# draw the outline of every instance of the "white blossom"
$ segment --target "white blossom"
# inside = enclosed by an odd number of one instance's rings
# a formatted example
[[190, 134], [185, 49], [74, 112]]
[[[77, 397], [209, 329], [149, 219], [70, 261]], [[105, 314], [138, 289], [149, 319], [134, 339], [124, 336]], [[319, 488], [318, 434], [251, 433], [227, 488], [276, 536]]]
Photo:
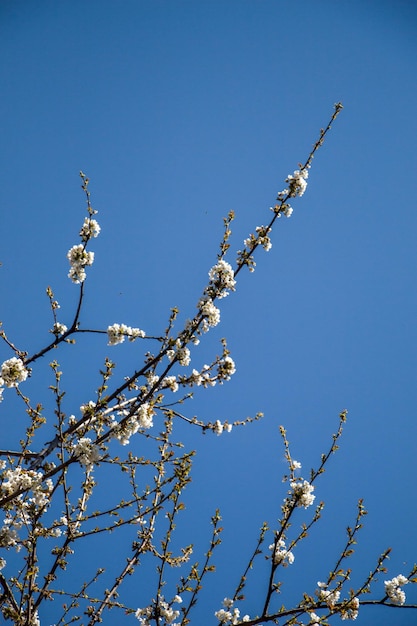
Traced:
[[284, 214], [287, 218], [291, 217], [292, 213], [293, 213], [293, 209], [290, 205], [286, 205], [286, 206], [283, 212]]
[[218, 435], [221, 435], [223, 431], [223, 424], [218, 420], [216, 420], [213, 431]]
[[[164, 619], [166, 624], [172, 624], [172, 626], [176, 626], [173, 623], [175, 619], [179, 617], [180, 611], [172, 609], [172, 607], [165, 601], [163, 596], [160, 596], [158, 604], [158, 612], [160, 617]], [[140, 622], [141, 626], [150, 626], [153, 613], [153, 606], [149, 606], [143, 609], [139, 609], [135, 612], [135, 616]], [[174, 602], [179, 601], [174, 599]], [[180, 598], [177, 595], [176, 598]]]
[[80, 231], [81, 240], [85, 242], [91, 238], [94, 237], [94, 238], [98, 236], [101, 230], [100, 226], [96, 220], [88, 217], [84, 218], [84, 223]]
[[94, 444], [90, 438], [86, 437], [81, 437], [76, 444], [73, 444], [73, 450], [75, 455], [80, 463], [86, 467], [87, 471], [92, 471], [94, 464], [97, 464], [100, 460], [100, 453], [98, 447]]
[[175, 376], [166, 376], [163, 380], [163, 387], [167, 387], [168, 388], [175, 393], [178, 389], [178, 384]]
[[274, 552], [273, 560], [275, 565], [282, 564], [285, 568], [289, 564], [293, 563], [295, 559], [294, 554], [286, 548], [284, 540], [280, 539], [279, 538], [278, 542], [270, 545], [269, 549]]
[[317, 582], [319, 589], [315, 591], [319, 601], [325, 602], [329, 608], [332, 608], [338, 601], [340, 597], [340, 591], [336, 590], [331, 590], [327, 589], [327, 583]]
[[341, 610], [340, 616], [342, 620], [356, 620], [358, 616], [359, 612], [359, 607], [360, 603], [358, 598], [354, 596]]
[[408, 579], [404, 576], [400, 574], [392, 579], [384, 582], [385, 587], [385, 591], [388, 596], [390, 600], [396, 604], [402, 605], [406, 602], [406, 597], [405, 592], [400, 588], [408, 583]]
[[18, 533], [15, 529], [10, 527], [10, 520], [4, 520], [4, 526], [0, 528], [0, 547], [11, 548], [9, 547], [17, 546], [19, 539]]
[[139, 406], [139, 407], [133, 415], [130, 415], [122, 425], [115, 424], [114, 429], [115, 438], [119, 439], [122, 445], [128, 445], [131, 437], [139, 431], [139, 429], [150, 429], [153, 425], [153, 419], [154, 412], [150, 404], [146, 402]]
[[312, 493], [314, 490], [314, 486], [310, 485], [308, 481], [304, 480], [303, 482], [297, 482], [295, 481], [290, 483], [290, 486], [293, 491], [294, 496], [297, 498], [297, 506], [302, 506], [305, 508], [307, 508], [313, 504], [315, 497]]
[[23, 361], [19, 358], [13, 357], [3, 362], [0, 372], [0, 379], [2, 384], [9, 388], [13, 387], [17, 387], [19, 383], [23, 382], [27, 379], [28, 375], [28, 371], [25, 367]]
[[306, 189], [307, 185], [308, 171], [306, 168], [301, 170], [295, 170], [293, 175], [288, 175], [286, 181], [289, 185], [289, 196], [294, 197], [298, 196], [301, 197], [304, 193]]
[[170, 361], [177, 360], [181, 366], [187, 366], [191, 363], [190, 350], [185, 346], [181, 346], [180, 340], [176, 340], [175, 345], [175, 349], [171, 349], [167, 351], [167, 355]]
[[215, 612], [215, 616], [219, 621], [220, 623], [224, 624], [228, 623], [232, 626], [236, 625], [240, 622], [246, 622], [250, 619], [248, 615], [240, 616], [240, 611], [237, 607], [233, 608], [233, 600], [229, 598], [224, 598], [222, 605], [226, 608], [225, 609], [221, 609]]
[[55, 322], [53, 328], [50, 332], [57, 335], [63, 335], [68, 330], [66, 325], [63, 324], [58, 322]]
[[84, 244], [74, 245], [67, 253], [67, 257], [70, 263], [70, 271], [68, 275], [74, 283], [78, 284], [84, 281], [86, 277], [85, 268], [87, 266], [91, 266], [94, 261], [94, 253], [90, 251], [86, 251]]
[[114, 345], [118, 344], [123, 343], [126, 337], [128, 337], [129, 341], [133, 341], [138, 338], [142, 338], [145, 337], [145, 332], [138, 328], [133, 328], [124, 324], [119, 324], [115, 323], [107, 328], [108, 340], [108, 345]]
[[210, 327], [213, 327], [219, 324], [220, 320], [220, 311], [213, 303], [211, 298], [199, 300], [198, 306], [203, 316], [205, 316], [203, 321], [202, 328], [204, 332], [208, 331]]
[[216, 294], [219, 299], [225, 297], [229, 294], [229, 290], [234, 291], [236, 282], [234, 278], [234, 272], [230, 264], [222, 259], [218, 263], [210, 269], [209, 274], [210, 281], [212, 281], [215, 285], [217, 290]]
[[234, 361], [230, 356], [226, 356], [219, 362], [217, 370], [219, 381], [226, 380], [227, 382], [236, 371], [236, 367]]

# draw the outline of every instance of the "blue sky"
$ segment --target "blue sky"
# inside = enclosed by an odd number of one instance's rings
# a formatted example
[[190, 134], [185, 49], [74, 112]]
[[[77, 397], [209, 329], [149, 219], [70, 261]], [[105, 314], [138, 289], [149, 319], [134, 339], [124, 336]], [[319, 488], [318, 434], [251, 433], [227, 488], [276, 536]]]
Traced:
[[[194, 482], [189, 491], [183, 536], [201, 546], [215, 506], [221, 507], [226, 535], [218, 559], [218, 573], [209, 584], [194, 623], [216, 623], [211, 614], [234, 588], [262, 521], [275, 521], [285, 492], [280, 480], [285, 468], [277, 425], [285, 424], [295, 457], [308, 472], [327, 448], [341, 409], [348, 408], [349, 418], [338, 454], [315, 492], [327, 504], [323, 522], [297, 554], [281, 599], [289, 605], [327, 576], [344, 542], [344, 527], [353, 521], [357, 499], [362, 496], [369, 511], [354, 564], [360, 578], [368, 573], [380, 552], [391, 545], [390, 577], [409, 569], [417, 559], [415, 487], [416, 398], [416, 213], [417, 7], [412, 1], [248, 0], [166, 0], [2, 1], [0, 8], [0, 64], [2, 133], [0, 207], [2, 321], [13, 342], [32, 353], [46, 343], [51, 323], [45, 289], [50, 284], [61, 304], [61, 322], [70, 322], [78, 291], [69, 281], [66, 252], [76, 242], [85, 207], [78, 176], [80, 168], [88, 174], [102, 232], [93, 246], [97, 258], [88, 275], [83, 325], [104, 328], [118, 320], [156, 335], [165, 328], [170, 307], [177, 305], [183, 320], [192, 315], [215, 259], [224, 217], [232, 208], [236, 212], [230, 261], [254, 227], [270, 219], [270, 207], [288, 175], [305, 159], [337, 100], [345, 107], [312, 165], [306, 196], [296, 201], [291, 219], [278, 222], [271, 252], [258, 254], [255, 274], [239, 274], [237, 292], [221, 303], [222, 325], [209, 334], [194, 359], [200, 365], [220, 350], [218, 340], [225, 335], [238, 371], [229, 384], [197, 396], [189, 410], [205, 419], [241, 419], [262, 410], [265, 420], [221, 438], [184, 431], [185, 443], [198, 451]], [[91, 397], [101, 359], [111, 349], [98, 339], [78, 343], [79, 357], [63, 353], [61, 362], [69, 368], [67, 398], [69, 414]], [[140, 343], [111, 350], [123, 376], [141, 358]], [[43, 376], [29, 382], [31, 392], [47, 403], [46, 365]], [[5, 446], [22, 435], [10, 425], [10, 414], [3, 408]], [[404, 626], [414, 623], [410, 613], [395, 611], [395, 623]], [[257, 614], [257, 582], [245, 610]], [[392, 613], [378, 609], [378, 624], [392, 624]], [[375, 624], [375, 616], [363, 611], [356, 623]], [[132, 605], [145, 602], [132, 583]], [[46, 606], [42, 624], [54, 619], [52, 605]], [[0, 360], [10, 357], [5, 345], [0, 348]]]

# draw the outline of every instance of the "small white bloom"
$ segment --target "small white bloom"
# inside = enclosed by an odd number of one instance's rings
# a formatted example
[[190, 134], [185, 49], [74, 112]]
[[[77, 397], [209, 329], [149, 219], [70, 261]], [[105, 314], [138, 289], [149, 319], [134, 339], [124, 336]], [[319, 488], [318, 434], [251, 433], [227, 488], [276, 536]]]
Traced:
[[406, 597], [405, 592], [400, 588], [408, 583], [408, 579], [404, 576], [400, 574], [392, 579], [384, 582], [385, 587], [385, 591], [388, 596], [390, 600], [396, 604], [402, 605], [405, 603]]
[[62, 335], [68, 330], [66, 325], [62, 324], [58, 322], [55, 322], [53, 328], [50, 332], [57, 335]]
[[101, 229], [97, 221], [94, 219], [86, 217], [84, 220], [84, 223], [80, 231], [80, 235], [83, 242], [87, 241], [91, 238], [99, 235]]
[[273, 560], [275, 565], [282, 564], [285, 568], [289, 564], [291, 565], [295, 559], [294, 554], [286, 548], [284, 540], [280, 539], [275, 546], [275, 543], [270, 545], [269, 549], [274, 552]]
[[209, 327], [213, 327], [219, 324], [220, 320], [220, 310], [214, 305], [212, 300], [209, 298], [205, 300], [203, 299], [199, 301], [198, 306], [201, 312], [205, 317], [202, 328], [204, 332], [208, 332]]
[[107, 328], [108, 340], [108, 345], [114, 345], [118, 344], [123, 343], [126, 337], [128, 337], [129, 341], [133, 341], [137, 338], [141, 338], [145, 337], [145, 332], [138, 328], [132, 328], [124, 324], [119, 324], [115, 323]]
[[326, 603], [329, 608], [332, 608], [338, 601], [340, 597], [340, 591], [336, 590], [331, 590], [327, 589], [327, 583], [317, 582], [319, 589], [315, 592], [319, 600]]
[[74, 283], [78, 284], [85, 281], [86, 276], [84, 267], [93, 265], [94, 259], [94, 252], [86, 251], [83, 244], [79, 244], [74, 246], [67, 252], [67, 257], [70, 263], [70, 271], [68, 275]]
[[2, 380], [2, 384], [9, 388], [13, 387], [17, 387], [19, 383], [23, 382], [27, 379], [28, 375], [28, 371], [25, 367], [22, 360], [16, 357], [12, 357], [4, 362], [1, 367], [0, 374]]
[[76, 444], [73, 444], [74, 453], [80, 463], [85, 466], [88, 471], [92, 470], [94, 465], [100, 461], [100, 455], [98, 447], [92, 443], [91, 439], [87, 437], [81, 437]]
[[213, 431], [218, 435], [221, 435], [223, 431], [223, 424], [219, 421], [221, 420], [216, 420]]
[[298, 170], [294, 171], [293, 175], [288, 175], [286, 180], [289, 184], [289, 193], [290, 197], [300, 196], [301, 197], [304, 193], [306, 189], [307, 185], [308, 172], [305, 168], [300, 171]]
[[358, 616], [359, 612], [359, 605], [360, 603], [358, 598], [354, 597], [348, 602], [346, 606], [341, 609], [340, 616], [342, 620], [356, 620]]
[[236, 282], [234, 278], [234, 272], [230, 264], [222, 259], [210, 269], [209, 274], [210, 281], [214, 284], [217, 290], [216, 294], [218, 298], [224, 298], [229, 294], [229, 290], [234, 291]]
[[315, 497], [312, 493], [314, 490], [314, 486], [310, 485], [308, 481], [305, 480], [301, 482], [291, 482], [290, 486], [293, 491], [294, 496], [297, 498], [297, 506], [302, 506], [305, 508], [307, 508], [313, 504]]

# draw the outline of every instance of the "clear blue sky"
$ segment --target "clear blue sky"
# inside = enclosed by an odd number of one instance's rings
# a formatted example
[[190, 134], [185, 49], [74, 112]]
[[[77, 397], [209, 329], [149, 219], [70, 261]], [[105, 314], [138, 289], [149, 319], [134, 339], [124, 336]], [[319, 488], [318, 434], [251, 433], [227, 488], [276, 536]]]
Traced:
[[[232, 250], [240, 249], [248, 233], [271, 217], [268, 209], [287, 176], [304, 160], [337, 100], [345, 107], [313, 164], [306, 195], [294, 203], [294, 216], [277, 224], [270, 253], [258, 254], [255, 274], [239, 274], [237, 293], [222, 302], [222, 324], [194, 356], [200, 365], [219, 350], [217, 339], [226, 335], [238, 371], [229, 384], [199, 396], [187, 410], [209, 420], [241, 419], [262, 410], [264, 421], [222, 437], [185, 433], [186, 443], [199, 451], [187, 503], [189, 524], [180, 532], [201, 547], [215, 506], [221, 507], [226, 532], [217, 563], [219, 574], [210, 583], [193, 624], [216, 623], [212, 613], [233, 590], [262, 521], [275, 522], [284, 493], [280, 478], [285, 469], [277, 425], [286, 425], [294, 456], [308, 472], [327, 448], [341, 409], [350, 411], [340, 451], [315, 492], [327, 505], [322, 523], [296, 554], [281, 601], [289, 605], [327, 576], [344, 541], [344, 527], [353, 521], [357, 499], [362, 496], [369, 512], [354, 564], [359, 580], [370, 571], [379, 553], [391, 545], [390, 577], [406, 572], [417, 559], [415, 481], [416, 435], [416, 338], [417, 6], [412, 0], [287, 1], [281, 0], [106, 0], [20, 1], [2, 0], [0, 7], [0, 68], [2, 133], [0, 203], [1, 269], [1, 318], [12, 340], [31, 353], [46, 344], [51, 323], [44, 287], [51, 285], [61, 303], [61, 322], [70, 322], [78, 290], [68, 281], [66, 251], [75, 243], [84, 215], [84, 201], [77, 174], [81, 168], [90, 176], [92, 197], [103, 232], [93, 245], [97, 260], [89, 272], [83, 325], [105, 328], [117, 320], [157, 335], [165, 326], [170, 307], [177, 304], [184, 319], [192, 315], [216, 255], [224, 217], [232, 208], [236, 213]], [[80, 343], [81, 361], [65, 355], [62, 362], [77, 371], [68, 382], [68, 414], [91, 398], [101, 357], [111, 349], [96, 341]], [[416, 622], [411, 613], [377, 610], [377, 614], [362, 613], [356, 623], [407, 626]], [[123, 345], [110, 351], [123, 376], [141, 356], [139, 343], [130, 354]], [[2, 409], [4, 445], [19, 436]], [[27, 383], [46, 403], [48, 378]], [[148, 601], [132, 583], [130, 601], [139, 607]], [[42, 626], [55, 620], [52, 603], [41, 612]], [[245, 610], [257, 614], [257, 582]], [[0, 362], [11, 355], [0, 346]]]

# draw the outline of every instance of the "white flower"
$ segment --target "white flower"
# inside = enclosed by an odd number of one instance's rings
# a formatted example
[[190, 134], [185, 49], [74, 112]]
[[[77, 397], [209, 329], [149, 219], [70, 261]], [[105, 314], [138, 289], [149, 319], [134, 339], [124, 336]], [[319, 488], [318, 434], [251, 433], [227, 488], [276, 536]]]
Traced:
[[208, 332], [209, 327], [213, 327], [219, 324], [220, 320], [220, 311], [213, 303], [212, 299], [210, 298], [199, 300], [198, 306], [201, 312], [205, 317], [202, 328], [204, 332]]
[[308, 171], [307, 169], [295, 170], [293, 175], [288, 175], [286, 182], [289, 183], [289, 193], [290, 197], [300, 196], [301, 197], [304, 193], [306, 189], [307, 185]]
[[259, 242], [263, 247], [265, 251], [269, 251], [272, 247], [272, 243], [268, 234], [269, 233], [271, 229], [268, 229], [264, 226], [255, 227], [259, 237]]
[[278, 542], [270, 545], [269, 548], [272, 551], [274, 551], [274, 555], [273, 559], [275, 565], [282, 564], [285, 568], [289, 564], [293, 563], [295, 559], [294, 554], [286, 548], [284, 540], [280, 539], [279, 538]]
[[283, 212], [284, 214], [287, 218], [291, 217], [293, 210], [291, 206], [289, 205], [287, 205]]
[[297, 506], [302, 506], [306, 508], [312, 505], [315, 499], [315, 496], [311, 494], [314, 490], [314, 486], [310, 485], [305, 479], [303, 482], [291, 482], [290, 486], [293, 491], [294, 496], [297, 498]]
[[20, 382], [24, 382], [28, 376], [28, 372], [24, 365], [22, 360], [16, 357], [11, 357], [13, 358], [7, 360], [2, 364], [0, 372], [0, 379], [2, 384], [9, 388], [13, 387], [17, 387]]
[[114, 428], [114, 434], [120, 441], [122, 445], [129, 445], [130, 437], [137, 433], [140, 428], [145, 429], [150, 429], [153, 425], [153, 419], [154, 412], [149, 403], [143, 403], [133, 415], [129, 416], [123, 425], [116, 424]]
[[163, 387], [168, 387], [168, 388], [175, 393], [178, 389], [178, 384], [175, 376], [166, 376], [163, 381]]
[[216, 420], [213, 430], [217, 435], [221, 435], [223, 431], [223, 424], [218, 420]]
[[94, 252], [86, 251], [83, 244], [74, 245], [68, 252], [67, 255], [71, 267], [68, 275], [74, 283], [78, 284], [85, 281], [86, 276], [84, 267], [93, 265], [94, 259]]
[[83, 437], [79, 439], [77, 444], [73, 444], [74, 453], [80, 463], [85, 466], [88, 471], [92, 470], [94, 465], [100, 461], [100, 455], [98, 447], [92, 443], [91, 439], [87, 437]]
[[309, 613], [310, 620], [309, 624], [312, 626], [318, 624], [320, 624], [320, 617], [316, 614], [314, 612], [310, 612], [312, 613]]
[[225, 623], [231, 620], [232, 616], [231, 612], [220, 609], [219, 611], [215, 612], [215, 616], [221, 623]]
[[340, 597], [340, 591], [336, 590], [328, 590], [325, 582], [317, 582], [319, 589], [315, 592], [319, 600], [326, 603], [329, 608], [332, 608], [338, 601]]
[[396, 604], [402, 605], [405, 603], [406, 597], [405, 592], [400, 587], [408, 583], [408, 579], [404, 576], [400, 574], [392, 579], [384, 582], [385, 587], [385, 591], [388, 596], [390, 600]]
[[210, 269], [209, 274], [210, 281], [215, 284], [217, 290], [216, 294], [219, 299], [227, 296], [229, 292], [228, 290], [234, 291], [236, 282], [234, 279], [234, 272], [230, 264], [222, 259]]
[[191, 363], [190, 350], [186, 346], [182, 347], [180, 340], [176, 340], [175, 345], [175, 349], [171, 349], [167, 351], [167, 355], [171, 362], [175, 359], [182, 366], [187, 366]]
[[124, 324], [118, 324], [116, 323], [108, 327], [107, 331], [109, 342], [108, 340], [108, 345], [114, 345], [119, 344], [124, 342], [125, 337], [128, 337], [129, 341], [133, 341], [139, 337], [141, 338], [145, 337], [145, 332], [138, 328], [132, 328]]
[[53, 328], [50, 332], [57, 335], [62, 335], [68, 330], [66, 325], [62, 324], [58, 322], [55, 322]]
[[98, 223], [95, 219], [85, 217], [84, 223], [80, 231], [80, 234], [82, 241], [86, 242], [92, 237], [97, 237], [99, 234], [101, 229]]
[[0, 570], [4, 569], [4, 567], [5, 567], [7, 563], [5, 559], [4, 558], [0, 558]]
[[358, 598], [354, 596], [341, 610], [340, 616], [342, 620], [356, 620], [358, 616], [359, 612], [359, 605], [360, 603]]
[[233, 360], [230, 356], [226, 356], [223, 360], [219, 362], [218, 367], [218, 375], [219, 381], [225, 380], [228, 381], [232, 375], [236, 372], [235, 364]]

